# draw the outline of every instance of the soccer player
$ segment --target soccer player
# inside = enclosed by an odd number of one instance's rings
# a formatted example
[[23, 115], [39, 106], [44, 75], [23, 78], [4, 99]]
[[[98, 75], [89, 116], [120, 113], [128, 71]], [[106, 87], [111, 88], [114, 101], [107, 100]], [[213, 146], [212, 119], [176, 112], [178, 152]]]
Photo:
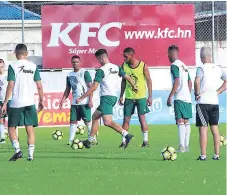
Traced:
[[179, 52], [179, 48], [175, 45], [171, 45], [168, 49], [168, 56], [169, 60], [172, 64], [171, 65], [171, 73], [173, 84], [173, 86], [168, 98], [167, 102], [167, 106], [172, 106], [172, 98], [174, 95], [174, 108], [176, 123], [178, 126], [178, 130], [179, 140], [180, 142], [178, 152], [184, 152], [189, 151], [189, 145], [191, 128], [190, 127], [189, 119], [192, 118], [191, 92], [192, 87], [192, 83], [188, 70], [187, 66], [180, 60], [178, 56]]
[[91, 144], [94, 140], [94, 137], [98, 131], [99, 121], [102, 116], [102, 118], [105, 126], [107, 126], [113, 129], [125, 137], [126, 141], [125, 148], [126, 148], [131, 140], [134, 136], [130, 134], [125, 130], [118, 124], [113, 121], [112, 116], [113, 112], [113, 108], [117, 101], [117, 93], [118, 89], [116, 87], [116, 82], [120, 76], [124, 78], [129, 81], [133, 88], [133, 90], [138, 91], [133, 84], [133, 82], [129, 76], [125, 74], [120, 67], [110, 62], [108, 56], [106, 49], [100, 49], [96, 51], [95, 55], [102, 67], [96, 71], [94, 82], [90, 89], [84, 94], [81, 97], [77, 99], [77, 103], [81, 102], [85, 98], [95, 91], [100, 84], [101, 95], [100, 100], [100, 105], [94, 113], [92, 117], [92, 128], [90, 136], [88, 140], [84, 141], [84, 145], [86, 148], [90, 148]]
[[8, 66], [8, 84], [5, 99], [2, 108], [2, 114], [6, 113], [7, 104], [12, 94], [12, 97], [8, 111], [8, 129], [11, 142], [15, 152], [10, 161], [15, 161], [23, 157], [20, 147], [18, 139], [16, 135], [16, 126], [25, 126], [27, 132], [28, 140], [27, 139], [28, 147], [28, 156], [27, 160], [32, 161], [34, 157], [35, 141], [35, 136], [34, 127], [38, 126], [38, 120], [36, 108], [34, 102], [34, 82], [36, 84], [39, 96], [39, 103], [38, 107], [41, 111], [43, 108], [43, 90], [40, 75], [37, 66], [33, 63], [27, 60], [26, 59], [28, 53], [26, 44], [18, 44], [15, 49], [15, 55], [18, 60], [13, 64]]
[[77, 130], [78, 121], [83, 120], [88, 129], [88, 135], [90, 135], [91, 127], [91, 109], [93, 105], [92, 102], [92, 94], [90, 94], [90, 96], [86, 98], [78, 104], [76, 103], [76, 99], [83, 95], [91, 86], [92, 84], [92, 80], [91, 76], [89, 72], [82, 68], [80, 68], [81, 64], [81, 61], [79, 56], [76, 55], [71, 57], [71, 62], [74, 70], [68, 74], [66, 81], [66, 88], [64, 92], [64, 94], [60, 103], [59, 107], [62, 108], [62, 105], [68, 96], [72, 88], [72, 94], [73, 98], [70, 111], [70, 125], [69, 140], [67, 144], [67, 145], [71, 145], [75, 137], [75, 134]]
[[[8, 83], [7, 78], [4, 74], [5, 70], [5, 63], [3, 59], [0, 59], [0, 106], [4, 105], [3, 104], [4, 99], [5, 97], [7, 85]], [[5, 140], [5, 118], [8, 116], [5, 114], [0, 117], [0, 144], [2, 144], [6, 143]], [[18, 138], [18, 128], [16, 128], [16, 133]], [[10, 104], [7, 104], [7, 108], [8, 106]]]
[[[132, 78], [138, 90], [138, 93], [135, 93], [132, 88], [128, 81], [126, 81], [123, 77], [121, 85], [121, 91], [120, 95], [119, 104], [124, 106], [124, 112], [123, 129], [128, 130], [131, 117], [134, 113], [136, 107], [137, 109], [138, 115], [140, 123], [143, 136], [143, 142], [141, 147], [149, 147], [148, 140], [148, 126], [146, 121], [145, 114], [149, 113], [149, 108], [147, 107], [152, 105], [152, 82], [148, 68], [146, 64], [142, 61], [136, 59], [134, 49], [129, 47], [124, 50], [123, 54], [125, 62], [122, 67], [123, 71]], [[123, 136], [121, 145], [118, 147], [125, 147], [125, 139]], [[125, 100], [124, 105], [123, 102], [123, 96], [125, 92]], [[148, 89], [148, 99], [147, 96], [147, 87]]]
[[[201, 154], [197, 160], [201, 160], [202, 161], [206, 160], [206, 153], [208, 130], [208, 123], [210, 126], [210, 128], [213, 135], [214, 145], [214, 153], [213, 160], [219, 160], [220, 140], [219, 130], [218, 126], [219, 122], [219, 108], [218, 95], [222, 93], [222, 92], [226, 90], [226, 82], [227, 76], [226, 72], [222, 70], [221, 66], [216, 65], [212, 63], [212, 53], [211, 48], [207, 47], [202, 47], [200, 53], [201, 62], [204, 64], [197, 68], [196, 77], [194, 82], [195, 94], [195, 98], [197, 102], [196, 109], [196, 124], [199, 128], [200, 146]], [[221, 78], [224, 81], [220, 88], [220, 82]]]

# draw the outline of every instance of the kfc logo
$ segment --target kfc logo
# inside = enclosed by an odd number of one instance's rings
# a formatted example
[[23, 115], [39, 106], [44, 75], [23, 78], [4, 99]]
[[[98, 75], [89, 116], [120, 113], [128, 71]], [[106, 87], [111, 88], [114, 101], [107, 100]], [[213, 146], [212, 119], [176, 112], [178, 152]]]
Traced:
[[[122, 23], [118, 22], [113, 22], [105, 24], [101, 26], [101, 23], [97, 23], [93, 22], [94, 23], [68, 23], [67, 22], [68, 26], [61, 30], [63, 23], [51, 23], [51, 34], [49, 42], [47, 46], [48, 47], [58, 47], [61, 39], [62, 43], [69, 47], [80, 46], [89, 46], [88, 38], [97, 38], [100, 44], [101, 44], [108, 47], [119, 46], [120, 42], [119, 40], [115, 41], [113, 41], [109, 40], [107, 36], [107, 32], [113, 28], [116, 28], [121, 29], [122, 27]], [[69, 35], [70, 32], [75, 29], [78, 28], [78, 32], [80, 26], [80, 34], [79, 39], [77, 44], [77, 40], [73, 40]], [[98, 30], [94, 30], [95, 27]]]

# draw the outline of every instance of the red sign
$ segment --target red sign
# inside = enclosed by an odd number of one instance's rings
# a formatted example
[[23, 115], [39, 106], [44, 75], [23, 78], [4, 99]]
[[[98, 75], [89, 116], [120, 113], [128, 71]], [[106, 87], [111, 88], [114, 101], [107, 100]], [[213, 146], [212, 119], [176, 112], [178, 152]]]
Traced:
[[[44, 96], [44, 109], [38, 113], [38, 118], [39, 126], [46, 126], [65, 125], [69, 125], [70, 121], [70, 108], [71, 104], [70, 99], [71, 101], [71, 94], [69, 99], [65, 99], [67, 100], [64, 102], [61, 111], [59, 108], [59, 104], [61, 99], [63, 95], [63, 93], [45, 93]], [[36, 107], [38, 108], [38, 95], [36, 95], [35, 98]]]
[[86, 5], [82, 6], [42, 6], [42, 26], [43, 64], [45, 68], [71, 68], [70, 60], [72, 55], [79, 55], [83, 63], [83, 67], [88, 68], [93, 68], [99, 65], [94, 55], [96, 49], [104, 48], [108, 51], [111, 61], [116, 64], [122, 64], [123, 60], [123, 51], [126, 47], [130, 47], [134, 48], [138, 58], [146, 62], [150, 66], [166, 66], [170, 64], [167, 55], [167, 50], [168, 46], [174, 44], [179, 46], [180, 52], [180, 59], [187, 65], [195, 65], [195, 34], [194, 5], [154, 5], [150, 6], [146, 5], [100, 5], [90, 6]]

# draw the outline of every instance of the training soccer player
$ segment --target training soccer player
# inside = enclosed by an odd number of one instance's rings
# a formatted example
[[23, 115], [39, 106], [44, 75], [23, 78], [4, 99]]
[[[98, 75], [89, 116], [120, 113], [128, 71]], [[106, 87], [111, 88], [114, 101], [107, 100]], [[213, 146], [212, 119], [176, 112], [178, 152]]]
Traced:
[[95, 138], [94, 138], [98, 130], [99, 122], [100, 118], [102, 117], [105, 126], [107, 126], [113, 129], [122, 135], [126, 139], [126, 143], [124, 147], [125, 149], [131, 140], [134, 136], [130, 134], [118, 124], [114, 122], [112, 118], [113, 112], [113, 108], [117, 101], [117, 93], [118, 89], [116, 86], [116, 81], [118, 80], [119, 76], [124, 78], [130, 82], [134, 91], [138, 91], [137, 90], [131, 78], [127, 75], [125, 73], [120, 67], [110, 62], [108, 56], [106, 49], [100, 49], [96, 51], [95, 55], [102, 67], [97, 70], [95, 76], [94, 82], [91, 88], [87, 92], [77, 99], [77, 103], [81, 102], [85, 98], [95, 91], [100, 84], [100, 90], [101, 94], [100, 101], [100, 105], [94, 113], [92, 117], [92, 128], [90, 136], [85, 142], [84, 140], [84, 146], [89, 149], [91, 145]]
[[[195, 94], [195, 98], [197, 102], [196, 109], [196, 125], [199, 129], [199, 133], [200, 147], [201, 153], [198, 159], [202, 161], [206, 160], [206, 152], [208, 136], [208, 123], [210, 126], [210, 128], [213, 135], [214, 153], [213, 160], [219, 160], [220, 158], [219, 154], [220, 148], [220, 137], [218, 125], [219, 125], [219, 106], [218, 95], [225, 91], [227, 86], [226, 83], [227, 79], [227, 75], [225, 71], [219, 66], [212, 63], [212, 51], [210, 47], [202, 47], [200, 51], [200, 57], [203, 64], [197, 68], [196, 77], [194, 82]], [[220, 88], [220, 82], [222, 79], [224, 81]]]
[[76, 100], [80, 97], [91, 87], [92, 83], [92, 79], [90, 73], [84, 69], [80, 67], [81, 65], [81, 61], [79, 56], [74, 56], [71, 58], [71, 62], [74, 70], [68, 74], [66, 81], [66, 88], [64, 92], [64, 94], [60, 103], [59, 107], [62, 108], [62, 105], [68, 96], [72, 88], [72, 93], [73, 99], [71, 104], [70, 115], [70, 125], [69, 140], [67, 144], [67, 145], [71, 145], [75, 137], [75, 134], [77, 130], [78, 121], [83, 120], [88, 129], [88, 136], [90, 135], [91, 127], [91, 109], [93, 105], [92, 102], [92, 94], [91, 94], [77, 105]]
[[[123, 71], [132, 78], [138, 90], [137, 94], [133, 91], [131, 86], [128, 81], [126, 81], [123, 77], [121, 85], [121, 90], [119, 102], [120, 105], [124, 105], [124, 112], [123, 129], [128, 130], [131, 117], [134, 113], [136, 107], [137, 109], [138, 115], [143, 135], [143, 142], [141, 147], [149, 147], [148, 140], [148, 126], [146, 121], [145, 114], [149, 113], [149, 108], [147, 107], [152, 105], [152, 82], [148, 68], [146, 64], [142, 61], [136, 59], [134, 49], [129, 47], [124, 50], [123, 54], [125, 62], [122, 66]], [[118, 147], [125, 147], [125, 139], [123, 136], [121, 145]], [[123, 104], [123, 96], [125, 92], [125, 100]], [[147, 87], [148, 89], [148, 99], [147, 96]]]
[[[0, 59], [0, 106], [4, 105], [3, 104], [4, 98], [5, 98], [6, 90], [8, 82], [7, 80], [7, 76], [4, 75], [5, 69], [5, 63], [3, 59]], [[0, 117], [0, 144], [2, 144], [6, 143], [5, 140], [5, 132], [6, 134], [5, 127], [5, 118], [8, 116], [5, 114]], [[18, 128], [16, 128], [16, 133], [18, 138]], [[9, 104], [8, 102], [7, 106], [7, 108]], [[10, 103], [10, 100], [9, 101]]]
[[174, 95], [174, 108], [176, 124], [178, 125], [178, 133], [180, 142], [178, 152], [184, 152], [189, 151], [189, 145], [191, 128], [190, 127], [189, 119], [192, 118], [191, 92], [192, 86], [191, 78], [190, 77], [187, 66], [180, 60], [178, 54], [179, 54], [179, 50], [178, 46], [174, 45], [170, 45], [168, 49], [168, 56], [169, 60], [172, 64], [171, 65], [171, 73], [173, 84], [173, 86], [168, 98], [167, 102], [167, 106], [172, 106], [172, 99]]
[[18, 60], [13, 64], [8, 66], [8, 84], [5, 99], [2, 108], [2, 114], [6, 114], [7, 104], [12, 94], [12, 98], [8, 110], [8, 126], [9, 136], [13, 146], [15, 153], [9, 161], [15, 161], [23, 156], [18, 139], [16, 133], [16, 126], [25, 126], [27, 133], [28, 141], [27, 139], [28, 147], [28, 156], [27, 160], [32, 161], [34, 157], [35, 141], [35, 134], [34, 127], [38, 127], [38, 120], [36, 108], [34, 102], [34, 82], [35, 82], [39, 96], [39, 104], [38, 106], [39, 110], [43, 110], [43, 89], [39, 72], [37, 66], [33, 63], [25, 59], [28, 55], [27, 46], [24, 44], [18, 44], [15, 49], [15, 55]]

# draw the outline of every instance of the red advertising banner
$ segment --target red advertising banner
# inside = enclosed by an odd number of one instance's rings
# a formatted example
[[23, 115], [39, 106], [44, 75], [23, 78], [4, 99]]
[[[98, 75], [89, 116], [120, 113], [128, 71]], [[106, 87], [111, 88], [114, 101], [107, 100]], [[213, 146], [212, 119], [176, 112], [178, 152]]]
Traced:
[[91, 6], [87, 5], [57, 6], [42, 6], [42, 29], [43, 61], [44, 68], [71, 68], [70, 59], [74, 55], [79, 55], [83, 63], [83, 67], [88, 68], [93, 68], [99, 66], [94, 54], [97, 49], [104, 48], [108, 51], [111, 61], [116, 64], [122, 64], [123, 60], [123, 51], [126, 47], [130, 47], [134, 48], [138, 58], [146, 62], [150, 66], [167, 66], [170, 64], [167, 56], [167, 47], [173, 44], [178, 45], [180, 50], [180, 58], [186, 65], [195, 65], [195, 33], [194, 10], [194, 5], [186, 5], [120, 5], [97, 5]]
[[[70, 98], [66, 99], [66, 100], [63, 105], [61, 111], [59, 108], [59, 104], [62, 97], [63, 93], [45, 93], [44, 96], [44, 109], [38, 113], [38, 118], [39, 126], [45, 126], [64, 125], [69, 125], [70, 118], [70, 114], [71, 96], [70, 94]], [[35, 96], [35, 102], [37, 108], [38, 106], [38, 95]]]

